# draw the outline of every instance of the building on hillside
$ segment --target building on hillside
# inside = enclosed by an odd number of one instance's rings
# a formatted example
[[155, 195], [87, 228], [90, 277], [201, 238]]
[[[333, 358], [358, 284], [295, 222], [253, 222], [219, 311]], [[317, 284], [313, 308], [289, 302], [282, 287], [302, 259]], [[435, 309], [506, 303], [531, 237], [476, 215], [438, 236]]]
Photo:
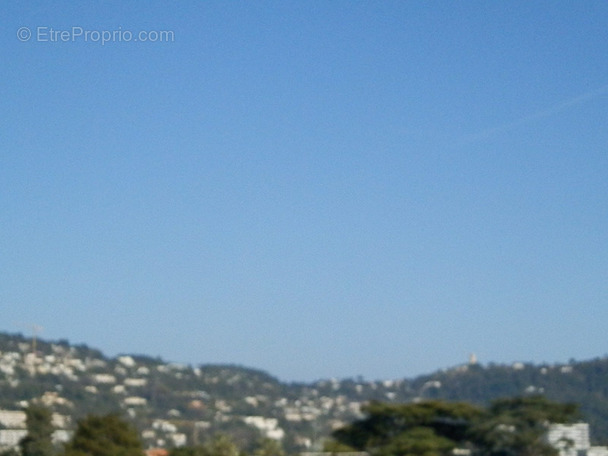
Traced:
[[278, 419], [274, 418], [269, 418], [261, 416], [248, 416], [244, 418], [244, 422], [247, 424], [255, 427], [259, 430], [268, 438], [276, 440], [280, 440], [284, 438], [285, 434], [284, 430], [278, 426]]
[[586, 455], [587, 451], [590, 447], [589, 432], [589, 427], [587, 423], [578, 423], [570, 425], [560, 424], [554, 424], [550, 425], [547, 435], [547, 439], [550, 444], [560, 451], [560, 456], [582, 456]]
[[4, 410], [0, 410], [0, 425], [7, 429], [25, 429], [26, 425], [26, 415], [24, 411]]
[[608, 456], [608, 447], [595, 446], [591, 446], [589, 435], [589, 427], [588, 423], [578, 423], [574, 424], [554, 424], [550, 425], [547, 435], [547, 441], [558, 450], [560, 456]]
[[27, 430], [23, 429], [0, 429], [0, 451], [12, 449], [16, 449], [19, 443], [27, 434]]
[[[0, 452], [17, 448], [20, 441], [27, 435], [26, 422], [26, 415], [24, 411], [6, 410], [0, 410]], [[63, 415], [53, 413], [52, 418], [55, 429], [52, 435], [53, 442], [57, 444], [67, 443], [73, 435], [73, 431], [65, 429], [71, 424], [70, 417]]]

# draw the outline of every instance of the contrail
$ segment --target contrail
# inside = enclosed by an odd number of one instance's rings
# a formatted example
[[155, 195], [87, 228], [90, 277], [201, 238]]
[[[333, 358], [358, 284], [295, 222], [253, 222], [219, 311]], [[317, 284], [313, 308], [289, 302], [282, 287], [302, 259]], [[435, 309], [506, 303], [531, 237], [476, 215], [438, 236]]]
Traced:
[[601, 95], [608, 93], [608, 84], [597, 89], [564, 101], [548, 108], [520, 118], [516, 120], [499, 125], [482, 131], [477, 133], [465, 136], [462, 140], [463, 143], [475, 142], [486, 139], [498, 133], [504, 132], [525, 124], [544, 118], [548, 117], [565, 110], [573, 106], [582, 104]]

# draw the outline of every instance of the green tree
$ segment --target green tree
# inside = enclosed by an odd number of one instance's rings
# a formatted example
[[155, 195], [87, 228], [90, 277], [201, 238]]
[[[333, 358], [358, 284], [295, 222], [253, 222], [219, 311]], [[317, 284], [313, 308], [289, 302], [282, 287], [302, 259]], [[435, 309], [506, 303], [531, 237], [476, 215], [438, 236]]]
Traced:
[[20, 441], [19, 445], [22, 456], [52, 456], [54, 453], [54, 448], [52, 440], [52, 434], [54, 430], [52, 423], [52, 412], [47, 408], [39, 404], [31, 403], [25, 410], [26, 417], [27, 435]]
[[578, 407], [574, 404], [563, 404], [552, 402], [541, 396], [528, 396], [496, 400], [492, 403], [485, 414], [471, 429], [470, 436], [477, 449], [477, 454], [484, 456], [551, 456], [557, 454], [557, 450], [547, 443], [545, 438], [549, 423], [566, 423], [571, 422], [578, 417]]
[[11, 448], [4, 451], [0, 452], [0, 456], [20, 456], [20, 452], [17, 450], [13, 448]]
[[206, 456], [205, 452], [203, 447], [199, 445], [195, 446], [175, 448], [170, 451], [170, 456]]
[[283, 448], [280, 443], [276, 440], [268, 438], [264, 438], [258, 443], [258, 447], [254, 450], [254, 456], [285, 456], [285, 452]]
[[404, 404], [396, 404], [372, 403], [364, 409], [367, 417], [333, 433], [333, 437], [337, 442], [359, 451], [367, 451], [376, 455], [414, 455], [437, 456], [447, 454], [460, 443], [465, 441], [472, 423], [484, 412], [480, 409], [469, 404], [459, 402], [451, 403], [440, 401], [425, 401], [420, 403]]
[[217, 434], [209, 441], [204, 444], [191, 447], [174, 448], [170, 453], [171, 456], [240, 456], [240, 452], [239, 448], [229, 436], [225, 434]]
[[332, 433], [336, 442], [330, 442], [326, 448], [338, 448], [343, 445], [358, 451], [368, 451], [374, 456], [443, 456], [451, 453], [455, 447], [471, 448], [476, 456], [554, 456], [558, 452], [546, 442], [545, 436], [550, 423], [567, 423], [578, 417], [576, 405], [570, 404], [559, 404], [538, 396], [528, 396], [494, 401], [486, 410], [464, 403], [451, 403], [439, 401], [427, 401], [409, 404], [394, 404], [372, 403], [365, 410], [367, 417]]
[[72, 439], [66, 446], [65, 456], [141, 456], [144, 452], [136, 430], [128, 423], [123, 420], [116, 414], [111, 414], [104, 416], [98, 416], [92, 415], [80, 421]]
[[239, 456], [240, 452], [239, 448], [229, 436], [225, 434], [217, 434], [211, 441], [204, 445], [205, 455], [208, 456]]
[[358, 450], [350, 446], [338, 441], [334, 439], [327, 439], [323, 445], [323, 452], [331, 453], [354, 452]]
[[438, 435], [432, 428], [426, 427], [415, 427], [400, 434], [389, 443], [380, 449], [376, 453], [382, 456], [391, 456], [395, 455], [406, 456], [432, 456], [449, 454], [456, 447], [456, 442], [448, 438]]

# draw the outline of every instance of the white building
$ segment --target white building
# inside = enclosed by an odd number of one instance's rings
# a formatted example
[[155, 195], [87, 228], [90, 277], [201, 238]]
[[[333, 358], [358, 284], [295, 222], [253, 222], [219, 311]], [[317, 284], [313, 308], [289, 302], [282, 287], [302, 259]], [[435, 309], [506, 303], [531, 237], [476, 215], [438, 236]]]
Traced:
[[182, 433], [175, 433], [170, 435], [172, 442], [173, 440], [173, 445], [176, 447], [181, 447], [186, 445], [187, 443], [187, 438], [186, 434]]
[[116, 377], [110, 374], [96, 374], [92, 376], [93, 381], [99, 384], [112, 384], [116, 383]]
[[127, 378], [123, 381], [125, 386], [134, 387], [143, 387], [147, 385], [147, 379], [141, 378]]
[[278, 426], [278, 420], [274, 418], [268, 418], [261, 416], [248, 416], [243, 419], [248, 425], [253, 426], [257, 428], [268, 438], [276, 440], [280, 440], [284, 438], [285, 434], [284, 430]]
[[135, 367], [136, 364], [134, 360], [131, 356], [120, 356], [119, 358], [118, 356], [118, 361], [124, 366], [130, 368]]
[[554, 424], [550, 425], [547, 435], [547, 439], [550, 444], [559, 450], [561, 456], [576, 456], [584, 454], [590, 449], [589, 432], [589, 427], [587, 423], [577, 423], [572, 425], [558, 424]]
[[25, 428], [26, 424], [26, 416], [25, 412], [21, 411], [0, 410], [0, 424], [4, 427], [8, 429]]
[[147, 400], [142, 397], [132, 396], [124, 399], [123, 402], [125, 405], [132, 406], [144, 406], [147, 404]]
[[0, 432], [0, 448], [4, 449], [17, 447], [20, 440], [24, 438], [27, 434], [27, 430], [17, 429], [2, 429]]
[[572, 425], [558, 424], [554, 424], [550, 425], [547, 435], [547, 439], [549, 443], [559, 450], [560, 456], [608, 456], [608, 447], [591, 446], [589, 436], [589, 425], [585, 423], [570, 424]]
[[71, 439], [73, 435], [73, 431], [69, 430], [61, 429], [57, 429], [59, 430], [55, 430], [52, 434], [52, 439], [53, 443], [57, 444], [58, 443], [66, 443]]
[[606, 447], [595, 446], [591, 446], [587, 452], [587, 456], [608, 456], [608, 448]]
[[[0, 425], [5, 429], [0, 429], [0, 451], [7, 449], [16, 448], [21, 440], [27, 435], [26, 422], [26, 415], [24, 411], [0, 410]], [[71, 437], [73, 432], [65, 429], [71, 425], [71, 419], [69, 416], [61, 415], [57, 413], [52, 413], [52, 424], [56, 429], [51, 436], [54, 443], [66, 443]]]

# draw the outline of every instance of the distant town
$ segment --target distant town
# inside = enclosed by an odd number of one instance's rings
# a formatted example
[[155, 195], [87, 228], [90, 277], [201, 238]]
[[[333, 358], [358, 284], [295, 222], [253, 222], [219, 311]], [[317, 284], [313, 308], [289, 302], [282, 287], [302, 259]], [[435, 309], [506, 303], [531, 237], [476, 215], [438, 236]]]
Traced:
[[[145, 447], [170, 449], [202, 443], [210, 434], [225, 433], [232, 435], [244, 449], [263, 438], [278, 440], [289, 453], [322, 452], [324, 440], [335, 430], [363, 417], [362, 407], [368, 402], [407, 403], [430, 399], [465, 400], [481, 403], [500, 396], [538, 393], [553, 397], [564, 382], [569, 386], [568, 397], [572, 396], [580, 383], [582, 391], [586, 381], [597, 382], [595, 378], [585, 379], [586, 368], [606, 377], [608, 361], [604, 358], [578, 364], [543, 366], [515, 363], [509, 366], [480, 366], [475, 356], [462, 365], [410, 380], [367, 381], [363, 379], [329, 379], [307, 384], [284, 384], [265, 372], [238, 366], [220, 365], [191, 366], [169, 363], [147, 356], [125, 355], [107, 359], [100, 351], [84, 346], [72, 346], [66, 341], [34, 341], [21, 335], [0, 334], [0, 450], [14, 448], [27, 433], [24, 409], [34, 400], [52, 410], [53, 440], [59, 444], [69, 441], [78, 420], [92, 413], [119, 412], [136, 427]], [[562, 456], [608, 456], [608, 449], [591, 442], [606, 441], [608, 425], [592, 414], [584, 414], [588, 390], [581, 392], [581, 407], [585, 421], [568, 427], [557, 425], [552, 427], [548, 439], [560, 448]], [[603, 404], [597, 399], [593, 407]], [[470, 387], [477, 392], [471, 395]]]

